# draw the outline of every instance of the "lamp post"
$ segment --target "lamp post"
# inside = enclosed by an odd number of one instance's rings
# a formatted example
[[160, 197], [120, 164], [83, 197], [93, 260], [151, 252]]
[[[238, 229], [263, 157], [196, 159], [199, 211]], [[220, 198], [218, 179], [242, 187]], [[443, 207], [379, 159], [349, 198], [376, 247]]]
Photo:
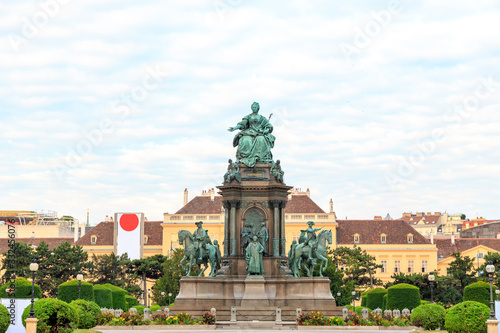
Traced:
[[169, 299], [169, 307], [171, 303], [171, 299], [172, 293], [171, 292], [168, 293]]
[[337, 291], [337, 306], [339, 306], [341, 294], [340, 290], [338, 293]]
[[77, 275], [78, 285], [78, 299], [81, 299], [81, 283], [83, 279], [83, 275], [81, 271], [79, 271]]
[[428, 276], [429, 283], [431, 291], [431, 303], [434, 303], [433, 298], [433, 293], [434, 283], [435, 279], [434, 272], [430, 272]]
[[150, 307], [151, 299], [151, 295], [150, 297], [151, 293], [151, 289], [148, 289], [148, 295], [147, 306]]
[[38, 264], [36, 261], [36, 259], [33, 259], [32, 263], [30, 265], [30, 269], [32, 273], [32, 289], [31, 308], [29, 314], [29, 318], [37, 318], [35, 317], [34, 306], [34, 290], [35, 278], [35, 274], [38, 269]]
[[492, 286], [493, 278], [492, 274], [495, 270], [495, 266], [492, 263], [492, 261], [488, 261], [488, 263], [486, 266], [486, 270], [488, 274], [490, 285], [490, 316], [489, 320], [496, 320], [495, 315], [493, 308], [493, 297]]
[[162, 305], [164, 303], [164, 299], [165, 293], [164, 291], [161, 291], [162, 300], [161, 301]]
[[353, 306], [353, 312], [355, 308], [355, 300], [356, 292], [354, 289], [352, 292]]

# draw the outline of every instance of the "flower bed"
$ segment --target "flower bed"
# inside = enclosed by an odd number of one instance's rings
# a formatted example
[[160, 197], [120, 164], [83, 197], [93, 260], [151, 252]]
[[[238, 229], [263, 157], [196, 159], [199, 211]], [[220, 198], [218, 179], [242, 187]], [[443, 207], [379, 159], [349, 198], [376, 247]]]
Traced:
[[356, 312], [350, 311], [350, 316], [345, 320], [340, 317], [326, 317], [320, 312], [313, 311], [309, 314], [305, 313], [299, 315], [296, 323], [300, 326], [382, 326], [386, 327], [391, 326], [412, 326], [408, 316], [406, 316], [399, 318], [394, 318], [391, 316], [385, 316], [378, 314], [370, 313], [367, 319], [365, 319]]
[[108, 326], [127, 326], [150, 325], [211, 325], [215, 324], [215, 316], [209, 313], [205, 313], [201, 318], [192, 318], [189, 314], [181, 312], [175, 316], [167, 316], [164, 314], [152, 315], [152, 320], [145, 320], [143, 315], [125, 312], [121, 316], [117, 317], [108, 314], [104, 316], [101, 325]]

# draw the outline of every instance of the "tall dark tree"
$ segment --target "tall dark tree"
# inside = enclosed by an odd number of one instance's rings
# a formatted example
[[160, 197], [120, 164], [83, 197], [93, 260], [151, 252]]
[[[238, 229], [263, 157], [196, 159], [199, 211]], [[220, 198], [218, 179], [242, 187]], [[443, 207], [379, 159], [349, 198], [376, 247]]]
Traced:
[[496, 252], [488, 252], [484, 257], [484, 262], [479, 269], [479, 280], [487, 282], [489, 281], [488, 275], [486, 272], [486, 266], [488, 263], [488, 261], [492, 261], [492, 263], [495, 267], [495, 272], [493, 275], [493, 280], [495, 285], [500, 286], [500, 253]]
[[10, 279], [12, 275], [19, 277], [30, 278], [30, 273], [29, 266], [31, 262], [34, 257], [34, 250], [32, 246], [28, 244], [20, 242], [14, 242], [10, 250], [2, 254], [2, 265], [1, 269], [4, 273], [2, 278], [4, 283]]
[[[171, 257], [166, 260], [163, 264], [163, 275], [158, 279], [153, 287], [152, 294], [153, 292], [153, 299], [157, 304], [166, 305], [168, 302], [168, 293], [172, 293], [172, 302], [180, 290], [180, 281], [181, 277], [185, 274], [183, 270], [180, 265], [180, 262], [184, 256], [184, 250], [179, 248], [175, 249]], [[161, 292], [164, 291], [166, 295], [162, 297]]]
[[463, 295], [463, 290], [467, 285], [471, 283], [476, 282], [476, 270], [474, 267], [474, 259], [467, 256], [462, 257], [460, 253], [454, 252], [451, 256], [455, 258], [449, 265], [448, 271], [448, 275], [450, 275], [457, 279], [459, 283], [457, 287], [461, 294]]
[[329, 252], [333, 259], [333, 263], [338, 267], [342, 269], [345, 275], [344, 282], [353, 281], [356, 286], [364, 286], [368, 285], [372, 288], [376, 285], [381, 284], [381, 281], [374, 277], [377, 269], [382, 267], [382, 265], [376, 263], [376, 258], [370, 255], [364, 250], [355, 246], [353, 248], [343, 247], [339, 247], [336, 249]]
[[108, 283], [123, 288], [133, 295], [138, 296], [140, 292], [140, 288], [138, 285], [138, 277], [132, 272], [132, 262], [126, 253], [118, 256], [113, 253], [99, 256], [93, 255], [91, 261], [90, 274], [92, 282], [98, 284], [103, 284]]
[[130, 265], [130, 269], [132, 273], [138, 278], [142, 279], [143, 283], [142, 289], [144, 294], [142, 295], [145, 299], [147, 291], [146, 288], [146, 283], [147, 279], [156, 280], [163, 274], [163, 270], [162, 265], [167, 259], [167, 257], [160, 254], [142, 259], [137, 259], [132, 261]]

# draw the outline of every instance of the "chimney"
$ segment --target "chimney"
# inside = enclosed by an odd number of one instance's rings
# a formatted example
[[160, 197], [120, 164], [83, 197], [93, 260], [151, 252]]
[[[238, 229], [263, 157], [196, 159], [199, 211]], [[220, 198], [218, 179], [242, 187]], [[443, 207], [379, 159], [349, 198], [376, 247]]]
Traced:
[[76, 243], [78, 241], [79, 237], [79, 220], [75, 219], [74, 222], [74, 242]]
[[496, 238], [499, 239], [500, 239], [500, 232], [498, 232]]
[[33, 231], [31, 235], [31, 239], [34, 240], [35, 238], [35, 232]]
[[430, 240], [431, 244], [434, 244], [434, 237], [433, 233], [430, 233]]
[[86, 232], [86, 228], [85, 223], [82, 223], [81, 228], [81, 233], [80, 238], [84, 236]]
[[214, 201], [215, 193], [214, 188], [212, 188], [210, 193], [211, 197], [211, 201]]
[[107, 214], [105, 218], [105, 223], [108, 223], [109, 222], [109, 218]]
[[333, 210], [333, 201], [331, 197], [329, 204], [330, 208], [330, 213], [331, 213], [335, 212]]
[[454, 233], [452, 233], [451, 238], [451, 245], [455, 245], [455, 237]]
[[310, 196], [310, 190], [308, 187], [306, 193], [309, 198]]
[[184, 193], [184, 202], [183, 206], [185, 206], [187, 204], [188, 200], [188, 192], [187, 188], [185, 188]]

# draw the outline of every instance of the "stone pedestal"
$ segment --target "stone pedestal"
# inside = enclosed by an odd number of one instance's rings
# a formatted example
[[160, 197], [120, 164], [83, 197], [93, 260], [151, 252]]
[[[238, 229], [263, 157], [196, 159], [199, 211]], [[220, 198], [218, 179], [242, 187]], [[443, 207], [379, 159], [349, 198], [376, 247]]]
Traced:
[[498, 333], [498, 325], [499, 321], [497, 320], [493, 320], [489, 319], [486, 321], [487, 327], [487, 333]]
[[241, 301], [241, 307], [262, 306], [269, 306], [269, 301], [266, 294], [265, 287], [266, 282], [263, 276], [248, 276], [244, 281], [245, 288], [243, 297]]
[[26, 318], [26, 333], [36, 333], [37, 331], [37, 325], [38, 319], [36, 318]]

